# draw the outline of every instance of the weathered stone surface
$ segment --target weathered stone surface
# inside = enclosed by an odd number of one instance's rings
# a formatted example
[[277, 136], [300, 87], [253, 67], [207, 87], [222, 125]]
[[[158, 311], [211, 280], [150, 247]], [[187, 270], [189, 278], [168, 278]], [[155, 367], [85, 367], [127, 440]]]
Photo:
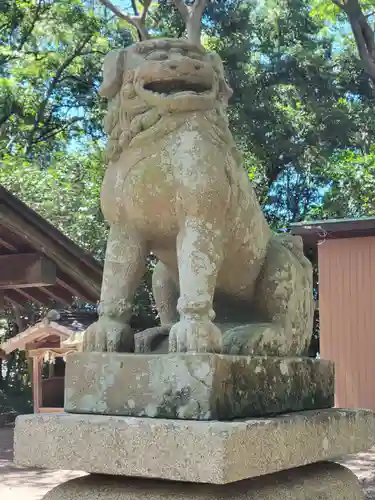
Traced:
[[102, 476], [87, 476], [71, 480], [56, 487], [44, 496], [44, 500], [164, 500], [168, 498], [176, 498], [182, 500], [246, 500], [363, 500], [364, 496], [361, 488], [355, 475], [346, 468], [334, 463], [321, 463], [303, 467], [237, 483], [228, 485], [191, 484], [131, 478], [118, 478]]
[[58, 414], [50, 415], [43, 414], [25, 415], [17, 417], [15, 431], [15, 462], [18, 466], [57, 469], [80, 470], [93, 473], [145, 477], [204, 483], [223, 484], [335, 458], [369, 449], [375, 442], [375, 413], [365, 410], [348, 410], [331, 409], [327, 410], [303, 412], [266, 419], [254, 419], [230, 422], [206, 422], [154, 419], [138, 417], [121, 417], [90, 415]]
[[85, 352], [71, 354], [67, 358], [65, 385], [65, 408], [66, 412], [204, 420], [228, 420], [237, 418], [261, 416], [303, 410], [329, 408], [334, 405], [334, 386], [333, 363], [309, 358], [274, 358], [185, 353], [158, 355], [140, 355], [116, 353], [97, 353]]
[[[90, 351], [132, 351], [134, 346], [133, 333], [129, 325], [133, 295], [145, 270], [147, 254], [151, 251], [159, 258], [153, 277], [153, 290], [163, 329], [169, 331], [169, 352], [222, 352], [233, 354], [284, 356], [302, 356], [306, 354], [311, 337], [313, 315], [312, 266], [304, 256], [301, 238], [285, 234], [272, 234], [245, 171], [228, 125], [226, 110], [232, 92], [225, 81], [223, 65], [218, 54], [206, 52], [203, 46], [180, 39], [153, 39], [108, 53], [104, 61], [101, 94], [110, 100], [104, 127], [109, 135], [107, 152], [109, 163], [102, 186], [101, 207], [110, 227], [106, 253], [98, 321], [86, 330], [83, 349]], [[234, 331], [221, 325], [240, 323]]]

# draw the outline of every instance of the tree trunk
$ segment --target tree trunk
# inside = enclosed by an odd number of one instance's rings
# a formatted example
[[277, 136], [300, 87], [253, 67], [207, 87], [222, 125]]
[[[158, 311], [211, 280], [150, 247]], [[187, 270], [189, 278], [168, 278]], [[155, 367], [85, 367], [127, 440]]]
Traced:
[[333, 0], [335, 4], [341, 8], [346, 14], [350, 23], [358, 51], [359, 56], [365, 72], [370, 78], [373, 89], [375, 89], [375, 51], [374, 30], [370, 25], [367, 18], [364, 14], [358, 0], [345, 0], [343, 4], [339, 1]]

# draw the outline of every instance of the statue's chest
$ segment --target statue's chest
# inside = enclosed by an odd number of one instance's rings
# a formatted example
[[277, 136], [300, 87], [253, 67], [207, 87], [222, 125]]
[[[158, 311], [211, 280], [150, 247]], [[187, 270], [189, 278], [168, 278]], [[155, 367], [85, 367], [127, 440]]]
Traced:
[[128, 221], [140, 229], [152, 229], [158, 231], [174, 226], [176, 222], [176, 187], [173, 172], [169, 161], [159, 152], [137, 161], [132, 155], [127, 156], [124, 154], [117, 163], [109, 166], [103, 182], [101, 194], [101, 203], [103, 214], [109, 223]]

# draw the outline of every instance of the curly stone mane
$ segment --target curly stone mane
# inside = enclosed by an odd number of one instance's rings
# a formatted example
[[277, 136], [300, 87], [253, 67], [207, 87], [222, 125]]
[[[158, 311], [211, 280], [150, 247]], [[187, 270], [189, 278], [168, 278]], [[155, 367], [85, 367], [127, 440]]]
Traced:
[[133, 82], [133, 72], [126, 72], [123, 77], [123, 82], [119, 92], [109, 101], [107, 114], [104, 120], [104, 129], [109, 136], [106, 153], [108, 161], [114, 162], [118, 159], [123, 150], [130, 146], [132, 139], [136, 137], [140, 132], [145, 131], [158, 122], [161, 116], [156, 107], [151, 107], [144, 101], [136, 95]]

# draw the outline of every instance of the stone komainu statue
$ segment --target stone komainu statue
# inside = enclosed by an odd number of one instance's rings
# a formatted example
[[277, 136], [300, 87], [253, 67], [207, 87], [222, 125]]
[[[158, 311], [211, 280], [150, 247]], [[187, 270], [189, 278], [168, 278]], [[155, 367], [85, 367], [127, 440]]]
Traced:
[[169, 334], [169, 352], [216, 352], [284, 356], [298, 356], [306, 353], [311, 338], [313, 312], [312, 267], [304, 256], [301, 238], [271, 233], [245, 171], [228, 127], [226, 107], [232, 92], [225, 80], [222, 63], [218, 55], [206, 52], [202, 46], [180, 39], [153, 39], [137, 43], [128, 48], [110, 52], [104, 60], [101, 94], [110, 101], [104, 128], [109, 136], [107, 152], [109, 162], [101, 192], [101, 208], [110, 226], [105, 262], [98, 322], [92, 325], [85, 334], [84, 350], [133, 351], [135, 338], [129, 326], [133, 295], [145, 271], [146, 257], [150, 251], [160, 259], [153, 273], [153, 291], [162, 326], [140, 334], [140, 350], [149, 350]]

